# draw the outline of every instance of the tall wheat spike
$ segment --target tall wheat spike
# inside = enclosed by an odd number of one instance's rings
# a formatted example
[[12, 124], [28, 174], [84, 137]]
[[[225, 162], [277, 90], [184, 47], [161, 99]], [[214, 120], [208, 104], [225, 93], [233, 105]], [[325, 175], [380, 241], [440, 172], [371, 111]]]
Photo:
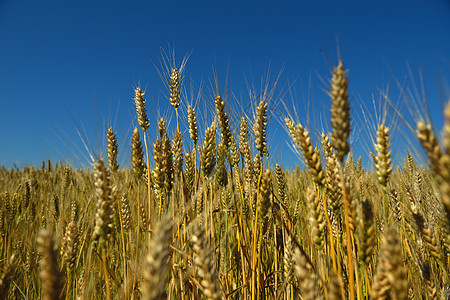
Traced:
[[109, 171], [105, 167], [103, 159], [98, 158], [96, 163], [94, 165], [95, 191], [96, 197], [96, 202], [95, 225], [93, 235], [93, 241], [103, 247], [106, 242], [109, 238], [111, 234], [113, 225], [112, 212], [113, 201], [112, 196], [112, 190], [110, 184], [110, 176]]
[[65, 233], [63, 239], [61, 247], [61, 253], [62, 259], [66, 266], [69, 273], [74, 269], [76, 261], [77, 250], [78, 246], [78, 229], [74, 221], [71, 221], [66, 227]]
[[183, 135], [177, 131], [174, 136], [172, 144], [173, 167], [175, 177], [179, 177], [182, 172], [183, 168], [183, 140], [182, 142]]
[[232, 134], [230, 140], [230, 149], [231, 159], [230, 164], [234, 167], [238, 165], [240, 161], [239, 150], [235, 139]]
[[180, 105], [180, 75], [177, 68], [173, 68], [171, 71], [171, 74], [169, 82], [170, 96], [170, 101], [171, 105], [175, 108], [178, 108]]
[[446, 106], [444, 111], [444, 115], [445, 119], [443, 131], [443, 146], [445, 147], [447, 156], [448, 155], [450, 155], [450, 101], [449, 101]]
[[177, 127], [177, 132], [180, 133], [179, 122], [179, 114], [178, 110], [180, 105], [180, 91], [181, 77], [178, 69], [176, 68], [172, 68], [170, 77], [169, 82], [170, 97], [170, 101], [171, 105], [175, 108], [176, 113]]
[[341, 200], [342, 192], [339, 186], [340, 179], [339, 174], [337, 171], [338, 160], [333, 150], [331, 143], [326, 135], [322, 132], [322, 148], [325, 155], [326, 161], [326, 171], [325, 184], [327, 192], [329, 206], [335, 214], [338, 214], [342, 204]]
[[193, 248], [195, 255], [194, 262], [198, 269], [198, 275], [204, 279], [201, 282], [204, 289], [204, 293], [207, 299], [214, 300], [224, 299], [224, 295], [218, 279], [218, 274], [215, 266], [212, 249], [207, 246], [207, 244], [203, 229], [198, 229], [196, 233], [191, 236], [191, 241], [193, 244]]
[[8, 293], [12, 279], [13, 276], [17, 266], [17, 259], [15, 255], [12, 255], [9, 259], [4, 270], [3, 271], [0, 278], [0, 299], [7, 299], [8, 295]]
[[41, 230], [39, 234], [37, 239], [38, 249], [42, 257], [40, 262], [41, 268], [40, 276], [42, 280], [43, 292], [43, 299], [48, 300], [53, 300], [64, 299], [61, 279], [63, 278], [59, 270], [57, 259], [57, 254], [54, 248], [54, 242], [47, 230]]
[[266, 129], [268, 121], [267, 120], [267, 103], [262, 99], [256, 109], [256, 117], [253, 129], [255, 136], [255, 144], [256, 148], [260, 153], [262, 155], [268, 155], [267, 145], [266, 138]]
[[390, 228], [386, 230], [383, 236], [381, 247], [381, 252], [374, 280], [372, 292], [372, 299], [406, 299], [408, 291], [407, 273], [403, 263], [403, 255], [401, 243], [399, 241], [395, 229]]
[[207, 176], [211, 175], [211, 174], [214, 169], [216, 162], [216, 125], [214, 121], [210, 127], [206, 129], [205, 134], [205, 139], [203, 148], [201, 154], [201, 167], [204, 175]]
[[314, 149], [312, 145], [310, 136], [308, 131], [300, 124], [295, 125], [290, 119], [286, 118], [285, 123], [294, 142], [298, 148], [302, 151], [305, 161], [312, 176], [313, 176], [314, 182], [323, 187], [325, 183], [325, 174], [322, 168], [320, 157], [318, 153]]
[[195, 112], [194, 108], [190, 105], [188, 107], [188, 116], [189, 130], [189, 134], [191, 138], [194, 143], [194, 145], [196, 145], [198, 140], [198, 134], [197, 123], [196, 119]]
[[221, 139], [223, 144], [228, 148], [230, 147], [231, 139], [231, 134], [228, 116], [227, 115], [225, 111], [225, 104], [221, 97], [218, 94], [215, 99], [216, 113], [217, 114], [219, 127], [221, 131]]
[[135, 128], [133, 131], [131, 145], [131, 157], [133, 172], [138, 180], [142, 179], [142, 178], [146, 172], [146, 166], [144, 160], [144, 155], [138, 128]]
[[[450, 226], [450, 158], [450, 154], [444, 153], [430, 125], [420, 120], [417, 125], [417, 130], [416, 135], [426, 152], [430, 162], [429, 161], [430, 168], [434, 173], [435, 176], [438, 181], [442, 200], [447, 216], [448, 222], [448, 226]], [[443, 127], [447, 128], [448, 124]]]
[[149, 250], [146, 259], [144, 270], [143, 299], [151, 300], [162, 299], [167, 296], [165, 293], [165, 287], [167, 279], [167, 273], [169, 269], [169, 259], [173, 250], [169, 247], [172, 237], [173, 223], [167, 215], [160, 221], [158, 228], [154, 231], [156, 232], [151, 238]]
[[332, 107], [331, 110], [331, 127], [333, 130], [331, 136], [332, 145], [336, 149], [338, 158], [342, 163], [345, 157], [350, 150], [350, 146], [347, 139], [349, 138], [351, 129], [350, 108], [348, 97], [348, 81], [342, 61], [339, 61], [338, 66], [334, 68], [330, 95]]
[[438, 295], [437, 288], [435, 284], [433, 279], [431, 267], [429, 263], [428, 262], [424, 262], [421, 266], [422, 271], [426, 286], [426, 290], [428, 298], [429, 299], [438, 299]]
[[302, 294], [302, 298], [306, 300], [321, 299], [322, 297], [319, 286], [319, 279], [316, 274], [314, 269], [309, 260], [298, 248], [296, 248], [293, 256], [295, 263], [294, 269], [294, 273], [299, 283], [300, 289]]
[[359, 243], [358, 255], [362, 262], [365, 266], [369, 266], [372, 256], [374, 250], [376, 234], [374, 221], [374, 216], [372, 203], [367, 199], [362, 201], [359, 211], [357, 223]]
[[146, 105], [146, 101], [144, 98], [145, 93], [144, 93], [139, 87], [135, 89], [135, 103], [138, 122], [139, 126], [145, 131], [149, 128], [149, 121], [147, 115], [146, 108], [145, 103]]
[[375, 159], [375, 165], [377, 172], [378, 180], [383, 187], [386, 187], [390, 176], [392, 172], [392, 165], [391, 152], [389, 149], [390, 144], [389, 141], [389, 134], [388, 136], [389, 129], [383, 124], [381, 124], [377, 132], [377, 143], [375, 146], [375, 148], [377, 155]]
[[271, 171], [270, 169], [266, 169], [263, 174], [261, 179], [260, 190], [260, 201], [258, 209], [259, 209], [259, 219], [262, 226], [262, 234], [266, 234], [268, 219], [268, 215], [272, 207], [272, 203], [271, 199], [272, 193], [272, 184]]
[[322, 249], [324, 244], [325, 226], [325, 220], [323, 216], [322, 211], [320, 196], [316, 194], [316, 191], [309, 188], [306, 191], [307, 202], [310, 214], [310, 222], [313, 233], [313, 239], [318, 249]]
[[109, 162], [108, 160], [108, 165], [112, 172], [116, 172], [118, 170], [119, 166], [117, 161], [118, 149], [117, 141], [116, 136], [112, 128], [111, 127], [107, 129], [108, 147], [108, 156]]
[[216, 179], [217, 182], [220, 186], [224, 187], [226, 186], [228, 182], [227, 171], [225, 165], [225, 154], [227, 151], [226, 144], [225, 146], [222, 142], [218, 145], [217, 154], [217, 158]]

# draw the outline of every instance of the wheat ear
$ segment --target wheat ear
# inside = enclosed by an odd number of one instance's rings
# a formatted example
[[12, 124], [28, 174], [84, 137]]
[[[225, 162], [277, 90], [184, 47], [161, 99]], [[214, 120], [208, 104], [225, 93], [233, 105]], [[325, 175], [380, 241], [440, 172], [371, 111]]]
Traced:
[[263, 100], [261, 100], [256, 110], [256, 117], [253, 129], [255, 136], [255, 145], [261, 156], [264, 155], [268, 156], [267, 144], [266, 139], [266, 129], [268, 121], [267, 120], [267, 103]]
[[7, 299], [8, 295], [9, 288], [15, 271], [17, 266], [17, 260], [15, 255], [13, 254], [9, 259], [3, 272], [1, 275], [0, 280], [0, 299]]
[[205, 236], [205, 233], [203, 229], [198, 229], [197, 232], [192, 235], [191, 240], [193, 244], [193, 248], [195, 255], [194, 262], [198, 269], [198, 275], [204, 279], [201, 282], [204, 289], [204, 294], [207, 299], [214, 300], [224, 299], [224, 295], [221, 287], [219, 283], [219, 280], [213, 257], [213, 253], [211, 248], [208, 248]]
[[228, 116], [227, 115], [225, 111], [225, 106], [224, 102], [218, 94], [215, 99], [216, 112], [217, 114], [219, 127], [221, 131], [221, 140], [224, 145], [228, 148], [230, 147], [231, 138], [231, 134]]
[[333, 130], [331, 136], [332, 145], [336, 150], [338, 159], [342, 162], [350, 149], [348, 141], [351, 129], [350, 108], [348, 97], [348, 81], [342, 61], [339, 61], [338, 66], [334, 68], [333, 72], [331, 90], [330, 94], [332, 107], [331, 110], [331, 127]]
[[143, 295], [143, 299], [150, 300], [162, 299], [167, 296], [165, 293], [165, 286], [167, 278], [167, 274], [169, 267], [168, 261], [172, 251], [169, 246], [172, 238], [173, 223], [171, 219], [166, 216], [161, 221], [155, 231], [156, 233], [151, 237], [149, 251], [146, 259], [144, 272]]
[[139, 87], [135, 89], [135, 103], [138, 122], [139, 126], [145, 131], [149, 128], [149, 121], [147, 115], [146, 108], [145, 103], [146, 105], [146, 101], [144, 98], [145, 93], [144, 93]]
[[403, 263], [404, 258], [403, 257], [402, 246], [397, 236], [397, 232], [392, 228], [388, 228], [384, 234], [381, 246], [381, 252], [373, 284], [372, 295], [372, 299], [376, 300], [381, 299], [406, 299], [408, 290], [407, 273]]
[[300, 124], [295, 125], [290, 119], [286, 118], [285, 123], [288, 129], [292, 139], [296, 145], [302, 152], [309, 171], [313, 178], [314, 182], [323, 187], [325, 183], [325, 174], [323, 170], [321, 165], [320, 156], [315, 150], [312, 145], [310, 136], [308, 131]]
[[117, 161], [118, 151], [117, 139], [115, 134], [112, 128], [108, 128], [107, 132], [108, 144], [108, 156], [109, 162], [108, 160], [108, 165], [112, 172], [116, 172], [118, 170], [119, 166]]
[[40, 276], [42, 280], [43, 292], [43, 299], [48, 300], [56, 300], [65, 298], [62, 292], [62, 284], [61, 282], [62, 276], [59, 270], [57, 259], [57, 254], [54, 248], [54, 242], [47, 230], [41, 230], [37, 238], [38, 249], [42, 257], [40, 263], [41, 269]]

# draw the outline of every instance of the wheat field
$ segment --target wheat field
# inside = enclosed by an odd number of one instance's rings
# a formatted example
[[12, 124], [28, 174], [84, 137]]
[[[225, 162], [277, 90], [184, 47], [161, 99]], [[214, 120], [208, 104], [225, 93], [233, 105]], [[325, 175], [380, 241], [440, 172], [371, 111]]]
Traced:
[[391, 128], [383, 122], [377, 125], [374, 153], [369, 154], [373, 161], [367, 162], [352, 156], [350, 139], [352, 118], [347, 76], [343, 63], [339, 62], [330, 77], [330, 131], [314, 137], [317, 128], [309, 128], [289, 117], [282, 121], [305, 167], [287, 171], [274, 161], [268, 136], [270, 95], [264, 93], [255, 105], [254, 119], [244, 115], [236, 121], [229, 118], [229, 104], [218, 94], [212, 100], [215, 118], [208, 124], [198, 124], [199, 115], [196, 106], [180, 106], [180, 72], [173, 67], [167, 77], [170, 98], [176, 117], [176, 130], [169, 133], [165, 118], [158, 119], [157, 138], [150, 143], [145, 93], [139, 87], [135, 89], [134, 100], [137, 124], [127, 142], [131, 156], [131, 166], [118, 166], [118, 141], [114, 127], [106, 130], [107, 156], [97, 158], [90, 169], [75, 169], [61, 162], [43, 161], [42, 168], [0, 169], [0, 299], [448, 299], [450, 294], [448, 282], [450, 261], [450, 105], [446, 105], [442, 136], [423, 120], [414, 123], [415, 136], [427, 157], [426, 164], [419, 164], [412, 154], [394, 165], [391, 150]]

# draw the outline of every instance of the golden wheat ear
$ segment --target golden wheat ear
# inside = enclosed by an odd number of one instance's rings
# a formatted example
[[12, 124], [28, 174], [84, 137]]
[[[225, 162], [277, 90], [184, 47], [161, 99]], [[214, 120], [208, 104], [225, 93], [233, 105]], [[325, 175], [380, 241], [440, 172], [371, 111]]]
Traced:
[[313, 147], [311, 142], [311, 138], [308, 131], [300, 124], [295, 125], [291, 120], [286, 118], [285, 123], [288, 129], [292, 139], [298, 148], [303, 154], [308, 170], [311, 174], [315, 183], [321, 186], [325, 186], [325, 174], [322, 168], [320, 157], [318, 153]]
[[375, 148], [377, 155], [375, 158], [375, 165], [377, 173], [378, 180], [383, 187], [386, 188], [388, 181], [393, 169], [392, 165], [391, 152], [389, 149], [390, 145], [389, 140], [389, 129], [383, 123], [379, 128], [377, 132], [377, 143], [375, 146]]
[[[429, 160], [429, 166], [439, 185], [441, 200], [447, 215], [448, 222], [447, 226], [450, 226], [450, 151], [448, 148], [443, 150], [430, 124], [427, 124], [423, 121], [419, 121], [417, 124], [416, 136], [425, 150]], [[444, 145], [449, 144], [449, 136], [446, 132], [450, 132], [450, 112], [446, 108], [446, 122], [444, 125]]]
[[149, 128], [149, 121], [147, 115], [146, 108], [145, 103], [146, 105], [146, 101], [144, 98], [145, 93], [144, 93], [139, 87], [135, 89], [135, 104], [138, 122], [139, 126], [145, 131]]
[[68, 275], [72, 272], [75, 267], [77, 253], [78, 243], [78, 229], [76, 223], [72, 220], [66, 227], [62, 242], [61, 249], [61, 254], [62, 260], [66, 267]]
[[342, 61], [339, 61], [338, 66], [334, 68], [333, 72], [331, 90], [330, 94], [332, 107], [331, 108], [331, 127], [333, 130], [331, 136], [331, 141], [333, 146], [336, 151], [338, 159], [343, 162], [350, 149], [348, 141], [351, 129], [350, 110], [350, 106], [348, 98], [348, 81]]
[[298, 249], [295, 249], [293, 258], [295, 263], [294, 269], [294, 273], [298, 281], [303, 299], [308, 300], [317, 299], [321, 298], [319, 279], [309, 259]]
[[170, 244], [172, 238], [173, 224], [172, 220], [167, 216], [162, 219], [151, 238], [148, 252], [144, 268], [143, 299], [152, 300], [162, 299], [166, 297], [165, 292], [165, 287], [167, 279], [167, 273], [170, 266], [169, 261], [172, 251]]
[[138, 181], [140, 181], [146, 172], [146, 166], [144, 160], [144, 156], [142, 144], [140, 140], [140, 137], [138, 128], [134, 128], [132, 135], [131, 148], [131, 155], [132, 169], [134, 174]]
[[372, 293], [372, 299], [407, 299], [408, 291], [407, 270], [406, 270], [403, 262], [404, 260], [401, 241], [399, 241], [396, 230], [392, 227], [387, 229], [384, 233], [381, 245], [381, 251], [376, 272], [374, 279]]
[[219, 127], [221, 131], [221, 142], [228, 148], [230, 147], [231, 143], [231, 134], [228, 116], [227, 115], [225, 111], [225, 104], [221, 97], [218, 94], [215, 99], [216, 113], [217, 114]]
[[321, 204], [321, 198], [319, 194], [313, 189], [307, 188], [306, 192], [307, 204], [309, 209], [310, 215], [309, 219], [313, 234], [313, 239], [317, 249], [322, 249], [324, 244], [325, 232], [325, 227], [326, 223], [322, 212], [323, 208]]
[[263, 235], [266, 233], [268, 225], [268, 215], [272, 207], [273, 203], [271, 198], [272, 194], [272, 185], [271, 170], [267, 168], [263, 173], [261, 179], [261, 183], [259, 189], [260, 197], [260, 201], [258, 209], [259, 209], [259, 218], [261, 225], [262, 229], [261, 234]]
[[322, 133], [322, 147], [326, 160], [326, 166], [325, 183], [327, 199], [328, 199], [327, 204], [331, 209], [333, 213], [337, 216], [339, 213], [342, 203], [341, 196], [342, 198], [342, 192], [339, 185], [340, 177], [337, 166], [338, 166], [338, 160], [336, 155], [329, 140], [328, 136]]
[[11, 282], [12, 282], [13, 276], [15, 271], [17, 267], [17, 259], [15, 255], [13, 253], [9, 259], [1, 275], [0, 280], [0, 299], [8, 299], [8, 294]]
[[217, 182], [220, 186], [225, 187], [228, 183], [228, 178], [227, 171], [225, 165], [225, 159], [226, 153], [228, 150], [226, 146], [221, 142], [220, 143], [217, 148], [217, 166], [215, 176]]
[[113, 206], [113, 195], [110, 183], [110, 177], [109, 170], [105, 168], [103, 159], [99, 158], [94, 165], [95, 192], [96, 196], [96, 202], [95, 225], [93, 235], [93, 241], [94, 245], [98, 244], [100, 247], [104, 247], [112, 232], [113, 222], [113, 216], [112, 212]]
[[266, 128], [268, 123], [267, 118], [267, 103], [263, 100], [261, 100], [256, 110], [256, 117], [253, 129], [255, 137], [255, 145], [261, 156], [264, 155], [268, 156], [267, 144], [266, 139]]
[[203, 292], [207, 299], [214, 300], [225, 299], [219, 280], [218, 273], [215, 267], [215, 264], [213, 256], [213, 250], [207, 246], [207, 243], [204, 230], [199, 228], [191, 237], [191, 241], [193, 245], [193, 249], [195, 254], [194, 262], [198, 269], [198, 275], [204, 279], [201, 282], [204, 289]]
[[119, 167], [117, 160], [118, 152], [118, 148], [116, 135], [111, 127], [107, 129], [108, 149], [108, 165], [111, 170], [113, 173], [117, 171]]
[[38, 250], [42, 257], [40, 263], [41, 269], [40, 276], [42, 280], [43, 294], [43, 299], [48, 300], [55, 300], [64, 299], [62, 284], [61, 279], [63, 278], [59, 270], [60, 270], [57, 259], [57, 253], [54, 248], [54, 242], [47, 230], [41, 230], [37, 238]]
[[170, 82], [169, 81], [170, 98], [170, 102], [173, 107], [177, 109], [180, 105], [180, 75], [177, 68], [173, 68], [171, 71]]
[[194, 109], [190, 104], [188, 107], [188, 116], [189, 130], [189, 134], [191, 138], [194, 143], [194, 149], [197, 144], [198, 140], [198, 135], [197, 122]]
[[201, 155], [201, 166], [204, 176], [210, 176], [214, 169], [216, 162], [216, 124], [217, 123], [213, 122], [210, 127], [206, 129], [205, 134], [205, 139], [204, 144]]

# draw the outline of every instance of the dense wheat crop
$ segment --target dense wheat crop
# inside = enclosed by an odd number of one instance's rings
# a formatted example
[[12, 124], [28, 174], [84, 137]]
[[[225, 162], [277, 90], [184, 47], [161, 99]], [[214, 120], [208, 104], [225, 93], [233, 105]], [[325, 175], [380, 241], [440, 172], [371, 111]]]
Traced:
[[[428, 165], [419, 165], [411, 154], [395, 168], [392, 159], [391, 130], [386, 123], [377, 124], [372, 161], [353, 160], [350, 140], [352, 115], [347, 76], [343, 63], [339, 62], [331, 77], [330, 132], [317, 133], [317, 128], [309, 128], [290, 118], [281, 120], [300, 154], [306, 168], [284, 169], [274, 161], [267, 133], [271, 101], [269, 93], [263, 93], [255, 105], [254, 118], [230, 119], [230, 105], [220, 94], [210, 99], [215, 119], [207, 124], [199, 124], [196, 106], [180, 105], [180, 70], [173, 67], [167, 78], [171, 104], [176, 112], [176, 131], [170, 132], [164, 118], [158, 120], [157, 137], [150, 142], [146, 94], [138, 87], [135, 92], [136, 127], [127, 142], [131, 159], [130, 166], [119, 166], [117, 156], [120, 150], [114, 128], [104, 130], [108, 141], [107, 157], [98, 157], [91, 169], [75, 169], [60, 162], [43, 161], [41, 168], [0, 169], [0, 299], [339, 299], [445, 299], [449, 298], [450, 233], [450, 105], [445, 109], [443, 139], [424, 120], [414, 124], [416, 137], [427, 156]], [[240, 128], [231, 127], [239, 122]]]

